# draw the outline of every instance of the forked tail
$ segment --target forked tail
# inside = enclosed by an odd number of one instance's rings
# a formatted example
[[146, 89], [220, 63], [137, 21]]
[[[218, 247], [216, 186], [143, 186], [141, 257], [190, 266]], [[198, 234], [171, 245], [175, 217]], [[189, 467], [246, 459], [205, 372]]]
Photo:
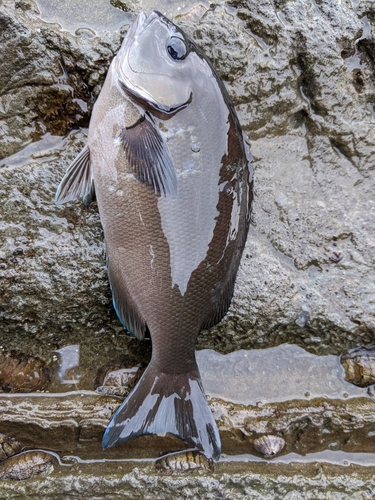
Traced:
[[205, 398], [198, 370], [188, 373], [172, 375], [155, 371], [151, 363], [136, 386], [114, 415], [103, 436], [103, 449], [114, 446], [141, 435], [148, 434], [169, 433], [181, 438], [188, 444], [204, 453], [208, 458], [219, 459], [221, 451], [221, 446], [219, 433], [211, 411]]

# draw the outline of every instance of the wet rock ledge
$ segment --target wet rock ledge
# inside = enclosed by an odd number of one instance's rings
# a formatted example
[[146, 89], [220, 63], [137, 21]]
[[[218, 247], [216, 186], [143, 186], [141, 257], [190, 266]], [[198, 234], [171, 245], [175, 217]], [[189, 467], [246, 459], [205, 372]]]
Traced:
[[69, 498], [91, 498], [95, 500], [106, 498], [117, 500], [130, 499], [139, 500], [156, 500], [161, 498], [167, 500], [192, 498], [244, 500], [269, 500], [291, 498], [314, 500], [318, 499], [337, 498], [341, 500], [360, 500], [374, 497], [375, 489], [372, 468], [353, 465], [342, 467], [330, 464], [315, 463], [311, 464], [264, 464], [256, 463], [246, 464], [246, 473], [240, 470], [237, 463], [220, 464], [213, 475], [203, 478], [198, 475], [185, 477], [173, 477], [156, 474], [152, 465], [131, 462], [122, 464], [100, 463], [92, 464], [78, 463], [69, 467], [61, 467], [54, 477], [50, 476], [39, 477], [15, 487], [8, 481], [2, 482], [2, 492], [8, 496], [2, 498], [16, 499], [23, 498], [47, 500], [51, 498], [51, 491], [57, 500]]
[[[281, 436], [286, 443], [278, 456], [296, 453], [302, 456], [327, 450], [351, 453], [372, 453], [375, 445], [375, 403], [369, 398], [352, 398], [345, 400], [328, 400], [324, 398], [290, 401], [279, 403], [260, 403], [256, 405], [242, 405], [226, 402], [216, 398], [209, 398], [210, 404], [219, 428], [222, 441], [223, 453], [229, 456], [247, 454], [257, 457], [264, 457], [254, 446], [254, 440], [265, 435]], [[26, 449], [41, 449], [53, 451], [62, 456], [66, 454], [76, 455], [82, 459], [143, 459], [158, 458], [161, 453], [175, 452], [186, 448], [180, 440], [172, 436], [144, 436], [119, 447], [103, 451], [101, 445], [102, 436], [111, 416], [121, 402], [119, 398], [100, 395], [94, 392], [84, 391], [64, 394], [0, 395], [0, 425], [4, 434], [16, 439]]]
[[[155, 467], [155, 461], [162, 452], [176, 452], [184, 448], [180, 441], [172, 436], [145, 436], [117, 448], [102, 452], [101, 437], [112, 413], [120, 403], [119, 399], [87, 392], [63, 394], [5, 395], [0, 397], [0, 425], [3, 432], [17, 438], [17, 443], [22, 443], [23, 454], [14, 456], [0, 464], [0, 474], [8, 461], [16, 462], [20, 456], [22, 467], [22, 482], [14, 482], [15, 476], [1, 482], [0, 498], [15, 498], [24, 493], [30, 498], [47, 498], [51, 490], [57, 498], [81, 496], [88, 498], [103, 498], [109, 495], [113, 498], [186, 498], [193, 493], [194, 497], [220, 499], [223, 491], [231, 499], [285, 498], [286, 494], [306, 494], [302, 498], [329, 498], [319, 495], [342, 492], [340, 499], [359, 499], [362, 491], [375, 491], [375, 481], [371, 472], [375, 459], [363, 454], [374, 450], [375, 422], [375, 403], [368, 398], [354, 398], [343, 401], [328, 401], [324, 399], [264, 404], [253, 406], [236, 405], [210, 398], [210, 404], [219, 427], [223, 443], [223, 459], [210, 471], [199, 472], [187, 474], [180, 471], [170, 477]], [[273, 464], [254, 449], [254, 439], [264, 435], [282, 436], [286, 444]], [[40, 461], [41, 451], [32, 453], [32, 449], [43, 450], [41, 458], [50, 456], [50, 468], [39, 468], [37, 477], [28, 470], [27, 461], [34, 469]], [[355, 462], [357, 457], [366, 457], [362, 465], [344, 465], [346, 456]], [[326, 451], [333, 452], [325, 458]], [[30, 457], [26, 460], [25, 449]]]

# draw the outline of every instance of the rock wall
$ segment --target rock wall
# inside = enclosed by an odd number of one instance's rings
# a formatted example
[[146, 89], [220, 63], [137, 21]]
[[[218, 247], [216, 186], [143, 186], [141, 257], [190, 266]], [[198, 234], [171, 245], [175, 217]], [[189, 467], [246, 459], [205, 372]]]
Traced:
[[[339, 354], [352, 346], [374, 342], [375, 310], [374, 170], [375, 122], [375, 7], [371, 1], [262, 0], [255, 2], [238, 0], [188, 6], [181, 12], [174, 11], [174, 20], [199, 43], [218, 69], [235, 104], [241, 122], [250, 139], [255, 160], [255, 197], [252, 224], [239, 273], [234, 299], [228, 315], [220, 325], [199, 335], [199, 348], [210, 347], [225, 353], [237, 349], [273, 346], [285, 341], [296, 343], [313, 352]], [[46, 351], [71, 343], [84, 345], [91, 360], [124, 349], [139, 349], [125, 335], [113, 312], [106, 275], [103, 239], [96, 206], [86, 208], [78, 202], [57, 208], [53, 203], [54, 192], [65, 169], [84, 144], [90, 113], [110, 62], [119, 47], [127, 25], [117, 31], [94, 33], [83, 29], [73, 33], [41, 20], [37, 5], [31, 0], [3, 1], [0, 6], [0, 64], [0, 212], [0, 308], [2, 344], [6, 349], [23, 347], [31, 354], [46, 357]], [[141, 10], [141, 2], [118, 1], [114, 4], [135, 13]]]

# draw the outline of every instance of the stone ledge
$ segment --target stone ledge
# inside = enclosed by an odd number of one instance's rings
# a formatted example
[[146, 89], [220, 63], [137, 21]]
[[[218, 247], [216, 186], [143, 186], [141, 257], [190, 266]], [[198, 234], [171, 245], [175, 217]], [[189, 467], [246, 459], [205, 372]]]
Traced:
[[[375, 403], [369, 398], [352, 398], [344, 400], [331, 400], [320, 398], [309, 400], [297, 400], [278, 403], [269, 403], [252, 406], [239, 405], [212, 398], [209, 401], [221, 434], [223, 453], [234, 455], [249, 453], [260, 457], [253, 447], [254, 438], [266, 434], [281, 435], [286, 443], [282, 454], [290, 453], [307, 454], [326, 450], [363, 453], [373, 451], [375, 444]], [[1, 395], [0, 400], [0, 423], [3, 434], [16, 438], [24, 447], [49, 449], [60, 454], [75, 454], [84, 459], [117, 458], [157, 458], [162, 453], [175, 451], [185, 448], [180, 440], [172, 436], [144, 436], [119, 447], [104, 451], [101, 447], [102, 435], [112, 415], [122, 400], [114, 397], [99, 395], [94, 392], [85, 391], [68, 393], [54, 394]]]
[[52, 491], [54, 500], [63, 500], [77, 498], [95, 500], [107, 498], [114, 499], [177, 500], [190, 498], [245, 500], [273, 500], [290, 499], [317, 500], [322, 499], [359, 500], [375, 498], [375, 482], [373, 474], [373, 467], [365, 467], [356, 465], [340, 466], [330, 464], [310, 463], [273, 464], [264, 462], [230, 463], [220, 463], [216, 465], [214, 474], [202, 475], [198, 473], [182, 476], [168, 476], [155, 472], [153, 464], [136, 462], [102, 462], [86, 464], [78, 463], [69, 467], [59, 466], [48, 476], [42, 476], [21, 482], [2, 481], [0, 495], [0, 499], [26, 499], [50, 500]]

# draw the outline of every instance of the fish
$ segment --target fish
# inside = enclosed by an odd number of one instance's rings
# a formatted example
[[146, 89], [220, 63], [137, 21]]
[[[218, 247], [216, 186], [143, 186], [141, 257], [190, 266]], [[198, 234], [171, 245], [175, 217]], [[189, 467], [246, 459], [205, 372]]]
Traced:
[[104, 434], [102, 444], [105, 449], [145, 434], [171, 434], [179, 437], [191, 448], [203, 452], [209, 459], [218, 460], [221, 453], [220, 434], [205, 396], [195, 355], [195, 347], [198, 333], [217, 324], [226, 314], [232, 299], [235, 280], [249, 227], [253, 193], [253, 170], [250, 146], [226, 89], [213, 65], [192, 39], [161, 13], [153, 11], [148, 15], [140, 13], [129, 29], [117, 54], [111, 63], [102, 89], [93, 109], [89, 127], [87, 144], [68, 169], [56, 192], [55, 203], [60, 204], [82, 198], [85, 205], [96, 199], [105, 239], [108, 275], [115, 310], [122, 324], [138, 339], [151, 338], [152, 354], [150, 363], [135, 387], [115, 413]]

